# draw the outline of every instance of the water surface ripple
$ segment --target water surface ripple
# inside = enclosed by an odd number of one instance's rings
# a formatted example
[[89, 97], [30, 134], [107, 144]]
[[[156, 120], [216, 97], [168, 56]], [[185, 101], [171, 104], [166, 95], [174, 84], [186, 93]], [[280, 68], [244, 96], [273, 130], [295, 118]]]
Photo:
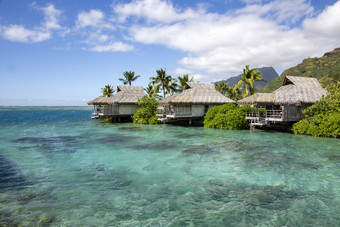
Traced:
[[340, 143], [338, 139], [309, 137], [273, 132], [251, 131], [233, 131], [167, 126], [163, 125], [153, 126], [126, 124], [106, 124], [99, 121], [90, 119], [90, 111], [73, 109], [37, 110], [21, 110], [13, 108], [0, 111], [0, 226], [339, 226], [340, 188]]

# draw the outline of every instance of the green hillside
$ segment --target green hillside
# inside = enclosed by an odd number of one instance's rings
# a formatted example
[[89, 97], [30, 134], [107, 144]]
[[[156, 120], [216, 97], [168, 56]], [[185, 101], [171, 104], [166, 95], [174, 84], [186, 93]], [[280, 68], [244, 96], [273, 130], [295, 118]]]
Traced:
[[340, 48], [336, 48], [336, 49], [330, 52], [325, 53], [321, 58], [312, 58], [304, 59], [302, 63], [294, 67], [290, 68], [286, 70], [278, 77], [272, 80], [271, 82], [267, 83], [261, 92], [269, 93], [275, 90], [280, 87], [285, 76], [294, 76], [313, 77], [318, 79], [322, 86], [326, 87], [335, 80], [340, 81]]

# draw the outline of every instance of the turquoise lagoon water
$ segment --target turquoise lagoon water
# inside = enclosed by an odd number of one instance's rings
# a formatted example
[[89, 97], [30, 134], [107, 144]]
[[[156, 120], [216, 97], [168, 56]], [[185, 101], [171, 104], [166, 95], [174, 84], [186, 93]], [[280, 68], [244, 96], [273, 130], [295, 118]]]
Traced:
[[251, 131], [227, 131], [192, 127], [158, 126], [151, 126], [128, 124], [108, 124], [95, 120], [90, 120], [90, 110], [64, 109], [14, 109], [0, 109], [0, 226], [178, 226], [339, 226], [340, 222], [340, 139], [318, 138], [273, 132]]

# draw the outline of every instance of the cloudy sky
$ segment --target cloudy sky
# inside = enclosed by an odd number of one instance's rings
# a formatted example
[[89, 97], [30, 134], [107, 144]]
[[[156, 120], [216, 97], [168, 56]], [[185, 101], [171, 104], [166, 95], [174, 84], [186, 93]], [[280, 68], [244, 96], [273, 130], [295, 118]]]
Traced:
[[105, 84], [120, 85], [119, 79], [124, 71], [134, 71], [142, 77], [133, 84], [145, 87], [149, 81], [149, 76], [156, 76], [155, 69], [166, 68], [168, 74], [176, 77], [188, 73], [201, 82], [212, 82], [238, 75], [247, 63], [251, 68], [267, 66], [272, 66], [280, 73], [285, 69], [300, 63], [304, 58], [319, 56], [328, 51], [340, 46], [340, 1], [334, 0], [212, 0], [206, 1], [178, 0], [52, 0], [0, 0], [0, 105], [84, 105], [87, 101], [100, 95], [100, 90]]

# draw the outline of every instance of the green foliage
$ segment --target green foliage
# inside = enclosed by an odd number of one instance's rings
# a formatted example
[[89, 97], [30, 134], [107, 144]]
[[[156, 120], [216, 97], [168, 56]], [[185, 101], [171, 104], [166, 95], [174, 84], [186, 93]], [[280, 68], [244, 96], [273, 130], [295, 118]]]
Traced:
[[334, 82], [334, 80], [340, 81], [339, 77], [340, 67], [340, 48], [336, 48], [336, 49], [330, 52], [324, 54], [324, 56], [320, 58], [312, 58], [304, 59], [302, 63], [294, 67], [290, 68], [286, 70], [278, 77], [267, 83], [261, 92], [265, 92], [269, 93], [279, 88], [282, 84], [283, 80], [285, 76], [297, 76], [310, 77], [317, 78], [326, 89], [330, 84]]
[[129, 71], [125, 71], [123, 74], [124, 78], [119, 78], [119, 80], [123, 82], [124, 85], [129, 84], [130, 87], [131, 85], [131, 83], [136, 80], [140, 77], [139, 75], [135, 76], [135, 72]]
[[235, 101], [237, 101], [243, 98], [243, 88], [244, 90], [243, 81], [241, 80], [237, 82], [233, 87], [229, 87], [226, 92], [226, 96], [231, 99]]
[[150, 83], [156, 88], [153, 88], [157, 91], [158, 91], [162, 90], [163, 94], [163, 99], [164, 99], [166, 94], [172, 94], [178, 91], [178, 85], [176, 79], [172, 78], [171, 76], [166, 74], [166, 69], [159, 69], [161, 70], [156, 70], [157, 76], [155, 77], [150, 77], [151, 82]]
[[190, 81], [189, 79], [189, 75], [187, 74], [186, 74], [181, 77], [180, 75], [178, 78], [178, 83], [179, 81], [178, 87], [178, 91], [184, 91], [185, 87], [187, 82], [194, 82], [194, 77], [191, 77]]
[[255, 87], [254, 86], [254, 82], [259, 81], [266, 81], [264, 80], [263, 80], [261, 72], [257, 69], [250, 69], [248, 64], [247, 64], [243, 70], [243, 75], [240, 75], [241, 80], [239, 81], [231, 87], [227, 87], [227, 84], [223, 81], [215, 86], [217, 90], [229, 98], [233, 100], [237, 101], [250, 95], [254, 95], [257, 91]]
[[325, 88], [328, 89], [332, 89], [332, 87], [340, 86], [340, 69], [339, 71], [333, 72], [326, 76], [321, 77], [319, 80], [320, 84]]
[[250, 108], [246, 106], [240, 107], [239, 108], [236, 104], [230, 103], [231, 104], [226, 104], [219, 106], [215, 106], [209, 109], [209, 110], [206, 114], [203, 121], [204, 127], [211, 128], [228, 129], [233, 130], [237, 130], [246, 128], [247, 124], [248, 124], [246, 119], [245, 118], [245, 113]]
[[328, 96], [323, 98], [318, 102], [304, 110], [303, 112], [307, 118], [304, 119], [294, 124], [292, 129], [293, 133], [298, 134], [304, 134], [316, 136], [333, 137], [340, 137], [340, 87], [332, 87]]
[[303, 134], [316, 136], [331, 137], [340, 137], [340, 112], [331, 112], [333, 113], [329, 113], [319, 114], [310, 118], [307, 118], [300, 121], [294, 124], [292, 130], [295, 134]]
[[103, 88], [101, 88], [103, 96], [110, 97], [111, 97], [115, 90], [114, 89], [112, 85], [105, 85], [105, 87]]
[[158, 117], [154, 115], [155, 116], [152, 116], [149, 120], [149, 124], [158, 124]]
[[162, 97], [158, 95], [159, 89], [159, 87], [155, 86], [151, 83], [150, 82], [146, 88], [144, 88], [144, 90], [148, 95], [150, 98], [154, 98], [158, 100]]
[[113, 122], [113, 118], [111, 117], [106, 117], [102, 120], [106, 123], [112, 123]]
[[228, 83], [226, 83], [226, 82], [222, 80], [221, 82], [215, 84], [215, 86], [216, 90], [224, 95], [225, 95], [228, 90]]
[[156, 99], [151, 97], [145, 96], [142, 97], [142, 98], [138, 100], [137, 104], [141, 106], [132, 117], [133, 121], [133, 123], [144, 124], [157, 124], [157, 118], [156, 113], [158, 105], [158, 103]]
[[248, 96], [252, 95], [256, 93], [256, 90], [253, 84], [254, 84], [255, 81], [264, 81], [261, 73], [258, 69], [249, 69], [249, 65], [246, 65], [244, 69], [243, 70], [243, 75], [240, 75], [241, 78], [244, 85], [244, 88], [242, 96], [244, 98]]

